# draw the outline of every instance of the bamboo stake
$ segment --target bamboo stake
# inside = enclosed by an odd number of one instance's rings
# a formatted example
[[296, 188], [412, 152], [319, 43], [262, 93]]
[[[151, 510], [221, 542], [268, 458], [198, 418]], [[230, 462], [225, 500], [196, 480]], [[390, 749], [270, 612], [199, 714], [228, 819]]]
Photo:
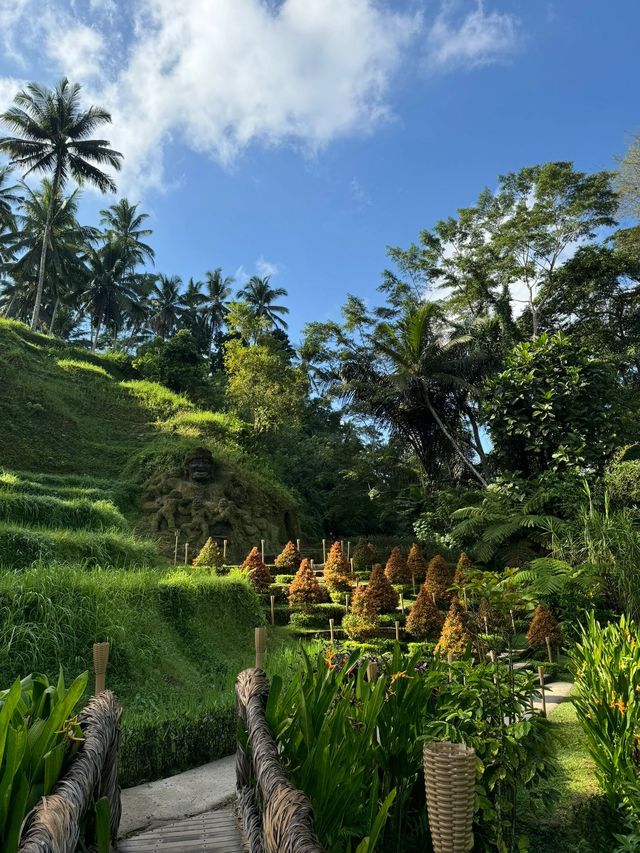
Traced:
[[486, 616], [483, 617], [485, 629], [485, 634], [488, 635], [489, 633], [488, 624], [488, 620]]
[[265, 560], [265, 540], [261, 538], [261, 557], [263, 564]]
[[415, 597], [416, 593], [416, 585], [415, 574], [412, 574], [412, 582], [413, 594]]
[[367, 680], [370, 682], [376, 681], [378, 676], [378, 667], [375, 661], [370, 660], [367, 666]]
[[341, 551], [344, 553], [344, 540], [340, 540]]
[[402, 591], [399, 595], [400, 605], [401, 611], [403, 615], [405, 614], [405, 610], [403, 594]]
[[189, 542], [185, 542], [184, 553], [184, 564], [187, 565], [188, 563], [189, 546]]
[[108, 642], [93, 643], [93, 660], [95, 675], [95, 691], [94, 695], [97, 695], [105, 690], [106, 678], [106, 673], [109, 657], [110, 646]]
[[432, 598], [434, 606], [438, 606], [436, 604], [436, 596], [435, 592], [432, 592]]
[[180, 531], [176, 529], [175, 536], [174, 561], [174, 566], [177, 565], [178, 549]]
[[354, 558], [350, 558], [350, 562], [351, 572], [354, 573]]
[[546, 700], [545, 692], [544, 671], [544, 666], [539, 666], [538, 669], [539, 680], [541, 689], [542, 699], [542, 708], [543, 716], [547, 717]]
[[347, 541], [347, 559], [350, 559], [350, 555], [351, 543], [350, 541]]
[[255, 664], [256, 668], [261, 669], [263, 668], [264, 656], [266, 645], [266, 628], [262, 627], [257, 627], [255, 630]]
[[468, 610], [468, 603], [467, 598], [466, 587], [463, 587], [463, 594], [464, 606], [465, 610]]
[[272, 625], [275, 625], [275, 595], [271, 595], [270, 597], [271, 611], [271, 619]]
[[326, 539], [323, 539], [322, 542], [323, 559], [323, 563], [326, 563]]
[[448, 665], [449, 663], [448, 678], [449, 682], [452, 682], [453, 678], [453, 673], [451, 663], [452, 665], [453, 659], [453, 654], [452, 652], [448, 652], [447, 657]]
[[330, 640], [332, 644], [334, 641], [334, 618], [330, 618], [329, 620]]
[[396, 620], [394, 624], [395, 624], [395, 638], [398, 643], [400, 639], [399, 627], [400, 629], [400, 624], [398, 620]]
[[348, 611], [349, 605], [349, 594], [345, 594], [345, 602], [347, 611]]
[[227, 553], [227, 539], [223, 539], [223, 560], [225, 565], [226, 565]]
[[546, 636], [545, 639], [546, 644], [548, 653], [549, 662], [553, 664], [552, 650], [549, 636]]
[[516, 633], [516, 629], [513, 611], [513, 609], [510, 609], [510, 615], [511, 619], [512, 629], [514, 636]]
[[298, 539], [296, 539], [296, 546], [299, 553], [301, 550], [301, 541], [298, 537]]

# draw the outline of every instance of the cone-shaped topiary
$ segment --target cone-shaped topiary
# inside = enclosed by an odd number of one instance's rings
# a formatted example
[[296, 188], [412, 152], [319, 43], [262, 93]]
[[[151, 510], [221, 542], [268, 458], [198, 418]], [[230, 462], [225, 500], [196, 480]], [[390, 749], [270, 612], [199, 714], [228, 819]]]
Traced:
[[453, 597], [452, 601], [441, 632], [439, 640], [434, 650], [435, 653], [446, 657], [449, 653], [455, 655], [459, 655], [463, 653], [471, 639], [466, 627], [466, 616], [465, 612], [459, 603], [457, 596]]
[[324, 566], [324, 578], [327, 586], [331, 592], [350, 592], [352, 587], [353, 577], [351, 572], [350, 565], [342, 550], [341, 543], [337, 541], [332, 545]]
[[369, 571], [375, 562], [376, 554], [374, 546], [370, 543], [360, 540], [356, 545], [353, 551], [353, 566], [356, 571]]
[[323, 601], [324, 596], [310, 563], [309, 559], [303, 559], [299, 568], [289, 588], [289, 606], [292, 607], [298, 606], [305, 610], [309, 609], [314, 605]]
[[387, 613], [393, 612], [397, 608], [399, 601], [399, 595], [393, 587], [385, 572], [380, 564], [375, 564], [370, 575], [368, 584], [364, 590], [364, 594], [367, 600], [369, 611], [376, 614]]
[[392, 584], [405, 584], [411, 582], [411, 577], [406, 560], [400, 548], [396, 546], [393, 548], [385, 567], [385, 575]]
[[193, 561], [193, 565], [199, 568], [210, 569], [214, 568], [217, 569], [222, 567], [224, 560], [222, 551], [215, 541], [209, 537], [196, 557]]
[[376, 611], [372, 609], [371, 604], [366, 593], [367, 588], [363, 586], [359, 586], [354, 591], [351, 604], [351, 612], [358, 617], [374, 617], [377, 615]]
[[527, 639], [529, 647], [534, 650], [546, 650], [546, 637], [549, 637], [552, 648], [558, 648], [562, 646], [564, 640], [562, 631], [557, 620], [549, 608], [539, 603], [534, 612], [527, 635]]
[[486, 632], [490, 634], [499, 633], [505, 626], [505, 622], [504, 618], [489, 602], [484, 596], [480, 602], [476, 616], [476, 621], [477, 631], [481, 633]]
[[472, 561], [465, 552], [462, 552], [458, 560], [454, 576], [454, 584], [462, 588], [469, 579], [470, 574], [474, 567]]
[[421, 583], [425, 580], [427, 567], [427, 561], [423, 554], [422, 550], [419, 544], [413, 543], [409, 551], [407, 558], [407, 565], [409, 570], [409, 574]]
[[440, 637], [444, 621], [444, 616], [433, 603], [432, 597], [423, 584], [419, 592], [418, 596], [407, 617], [406, 626], [407, 631], [418, 640], [434, 641]]
[[292, 541], [289, 541], [280, 554], [275, 558], [274, 563], [277, 568], [285, 571], [284, 573], [297, 571], [301, 564], [302, 558], [297, 548]]
[[452, 576], [448, 565], [442, 556], [438, 555], [433, 557], [429, 564], [426, 575], [425, 584], [426, 589], [433, 599], [434, 594], [437, 606], [448, 605], [451, 600], [451, 593], [448, 591], [452, 583]]
[[267, 567], [263, 562], [257, 547], [254, 547], [249, 553], [245, 559], [241, 567], [248, 575], [251, 582], [255, 589], [259, 592], [266, 592], [272, 581], [270, 573]]

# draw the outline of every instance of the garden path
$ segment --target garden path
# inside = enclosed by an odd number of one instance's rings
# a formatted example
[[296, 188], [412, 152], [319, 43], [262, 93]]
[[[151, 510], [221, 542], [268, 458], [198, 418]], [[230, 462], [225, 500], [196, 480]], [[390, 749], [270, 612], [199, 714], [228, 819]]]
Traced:
[[[573, 682], [568, 682], [560, 681], [551, 683], [546, 685], [545, 695], [547, 715], [551, 714], [561, 703], [568, 699], [573, 687]], [[542, 701], [538, 700], [534, 703], [534, 707], [538, 710], [542, 710]]]

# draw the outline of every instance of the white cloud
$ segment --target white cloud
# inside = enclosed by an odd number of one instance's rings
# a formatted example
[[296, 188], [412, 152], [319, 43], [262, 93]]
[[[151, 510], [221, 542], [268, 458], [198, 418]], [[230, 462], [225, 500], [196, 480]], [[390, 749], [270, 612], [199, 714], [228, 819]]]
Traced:
[[427, 66], [434, 71], [444, 71], [456, 68], [473, 68], [499, 61], [513, 53], [517, 43], [517, 19], [510, 14], [495, 12], [486, 12], [482, 0], [478, 0], [476, 8], [460, 18], [457, 12], [460, 4], [452, 2], [445, 2], [440, 12], [429, 29], [427, 37]]
[[269, 277], [277, 275], [280, 270], [279, 266], [273, 262], [267, 260], [262, 255], [256, 260], [255, 264], [256, 274], [262, 278], [269, 276]]

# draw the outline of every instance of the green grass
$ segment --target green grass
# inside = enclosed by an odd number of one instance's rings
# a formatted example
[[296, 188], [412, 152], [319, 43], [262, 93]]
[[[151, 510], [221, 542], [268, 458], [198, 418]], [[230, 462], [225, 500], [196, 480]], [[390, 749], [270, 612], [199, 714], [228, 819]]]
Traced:
[[48, 495], [24, 494], [0, 489], [0, 521], [26, 525], [44, 525], [54, 528], [65, 527], [69, 529], [116, 530], [124, 531], [128, 529], [128, 525], [124, 517], [110, 501], [81, 498], [64, 499]]

